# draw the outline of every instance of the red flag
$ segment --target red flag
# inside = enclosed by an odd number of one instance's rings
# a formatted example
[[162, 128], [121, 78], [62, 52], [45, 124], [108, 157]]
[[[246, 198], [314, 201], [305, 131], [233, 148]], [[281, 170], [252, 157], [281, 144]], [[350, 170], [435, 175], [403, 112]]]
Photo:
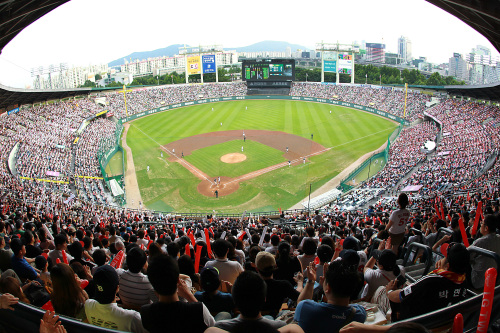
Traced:
[[478, 226], [482, 212], [482, 201], [479, 201], [477, 206], [475, 218], [473, 226], [471, 231], [471, 235], [474, 236], [476, 235]]
[[204, 231], [206, 239], [207, 246], [207, 250], [209, 258], [213, 258], [211, 247], [210, 238], [209, 239], [208, 229], [205, 228]]
[[201, 256], [202, 246], [198, 246], [200, 245], [196, 246], [195, 261], [194, 267], [195, 269], [195, 273], [198, 273], [199, 271], [200, 260]]
[[464, 223], [461, 213], [460, 215], [459, 224], [462, 237], [464, 244], [467, 247], [469, 247], [469, 244], [465, 229]]
[[63, 249], [62, 252], [61, 250], [62, 254], [63, 261], [65, 264], [69, 264], [66, 253]]
[[187, 244], [185, 246], [185, 254], [191, 256], [190, 246], [191, 245]]
[[123, 250], [120, 250], [116, 255], [112, 261], [110, 265], [112, 267], [116, 269], [121, 268], [123, 261], [124, 257], [124, 253]]

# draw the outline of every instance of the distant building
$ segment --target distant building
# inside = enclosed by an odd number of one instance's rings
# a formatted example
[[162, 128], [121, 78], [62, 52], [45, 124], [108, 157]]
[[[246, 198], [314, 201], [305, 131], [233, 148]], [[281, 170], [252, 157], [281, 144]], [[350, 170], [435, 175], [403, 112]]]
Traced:
[[385, 63], [385, 50], [386, 46], [385, 44], [377, 43], [366, 43], [366, 61], [368, 62], [381, 63]]
[[451, 56], [450, 60], [449, 58], [448, 75], [454, 77], [458, 80], [469, 82], [469, 76], [467, 63], [460, 53], [454, 53], [452, 58]]
[[410, 39], [406, 37], [402, 36], [398, 39], [398, 55], [402, 62], [403, 63], [407, 63], [411, 62], [412, 58], [412, 45]]
[[477, 47], [472, 49], [470, 53], [466, 55], [466, 60], [468, 63], [469, 76], [469, 80], [471, 84], [487, 84], [497, 82], [500, 80], [499, 74], [499, 70], [500, 64], [498, 57], [492, 57], [490, 50], [486, 47], [477, 45]]

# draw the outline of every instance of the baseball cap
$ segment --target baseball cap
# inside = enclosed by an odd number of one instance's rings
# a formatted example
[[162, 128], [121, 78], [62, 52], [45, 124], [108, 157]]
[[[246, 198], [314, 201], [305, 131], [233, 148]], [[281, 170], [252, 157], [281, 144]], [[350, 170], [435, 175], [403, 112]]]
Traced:
[[358, 240], [351, 236], [349, 236], [345, 238], [343, 244], [343, 249], [349, 250], [347, 249], [357, 250], [358, 248]]
[[108, 265], [104, 265], [99, 267], [98, 267], [93, 277], [93, 280], [95, 284], [95, 299], [101, 304], [109, 304], [113, 302], [115, 298], [117, 289], [119, 282], [118, 274], [114, 268]]
[[262, 251], [257, 254], [255, 261], [258, 270], [261, 271], [267, 272], [272, 271], [276, 269], [276, 262], [274, 257], [271, 253], [263, 251]]
[[345, 263], [349, 266], [358, 266], [360, 261], [360, 257], [358, 253], [355, 250], [349, 249], [345, 250], [342, 250], [339, 255]]
[[202, 285], [203, 290], [208, 291], [206, 292], [211, 292], [215, 290], [220, 286], [219, 272], [216, 267], [207, 266], [202, 269], [200, 273], [201, 287]]

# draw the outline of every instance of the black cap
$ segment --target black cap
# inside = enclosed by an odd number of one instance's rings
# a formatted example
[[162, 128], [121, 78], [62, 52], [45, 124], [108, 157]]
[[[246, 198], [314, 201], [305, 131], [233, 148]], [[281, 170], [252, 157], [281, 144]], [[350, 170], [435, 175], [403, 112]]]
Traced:
[[119, 280], [118, 275], [115, 269], [108, 265], [103, 265], [98, 268], [93, 276], [93, 280], [95, 284], [95, 299], [101, 304], [108, 304], [112, 303], [115, 299], [117, 288], [119, 284]]

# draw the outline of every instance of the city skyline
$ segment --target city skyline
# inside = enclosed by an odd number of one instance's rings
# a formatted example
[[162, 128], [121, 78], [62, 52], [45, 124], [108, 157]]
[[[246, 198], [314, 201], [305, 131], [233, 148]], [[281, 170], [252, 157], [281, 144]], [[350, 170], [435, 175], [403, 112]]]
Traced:
[[[329, 16], [307, 7], [298, 11], [297, 6], [281, 0], [273, 4], [272, 8], [283, 8], [278, 19], [268, 15], [271, 10], [266, 2], [261, 0], [235, 7], [230, 1], [223, 0], [215, 10], [198, 0], [192, 2], [193, 8], [205, 8], [201, 13], [197, 10], [188, 11], [186, 15], [181, 15], [186, 10], [182, 4], [147, 0], [139, 4], [129, 1], [72, 0], [30, 25], [5, 47], [0, 57], [0, 84], [16, 87], [23, 87], [31, 82], [30, 68], [68, 62], [69, 67], [104, 64], [133, 52], [152, 50], [179, 43], [185, 43], [190, 45], [219, 44], [226, 49], [248, 45], [265, 40], [280, 40], [314, 49], [315, 44], [321, 41], [347, 43], [360, 42], [387, 44], [386, 52], [398, 53], [398, 38], [403, 35], [412, 41], [412, 58], [427, 57], [428, 61], [435, 64], [446, 63], [455, 52], [466, 54], [479, 45], [489, 48], [494, 56], [498, 56], [498, 51], [480, 34], [453, 16], [422, 0], [406, 0], [403, 5], [395, 0], [383, 0], [379, 1], [357, 0], [345, 4], [317, 3], [327, 13], [332, 13], [333, 24], [328, 24]], [[265, 20], [254, 22], [249, 11], [253, 8], [262, 8]], [[243, 19], [235, 21], [236, 14], [242, 15]], [[170, 33], [171, 26], [176, 27], [174, 34]]]

